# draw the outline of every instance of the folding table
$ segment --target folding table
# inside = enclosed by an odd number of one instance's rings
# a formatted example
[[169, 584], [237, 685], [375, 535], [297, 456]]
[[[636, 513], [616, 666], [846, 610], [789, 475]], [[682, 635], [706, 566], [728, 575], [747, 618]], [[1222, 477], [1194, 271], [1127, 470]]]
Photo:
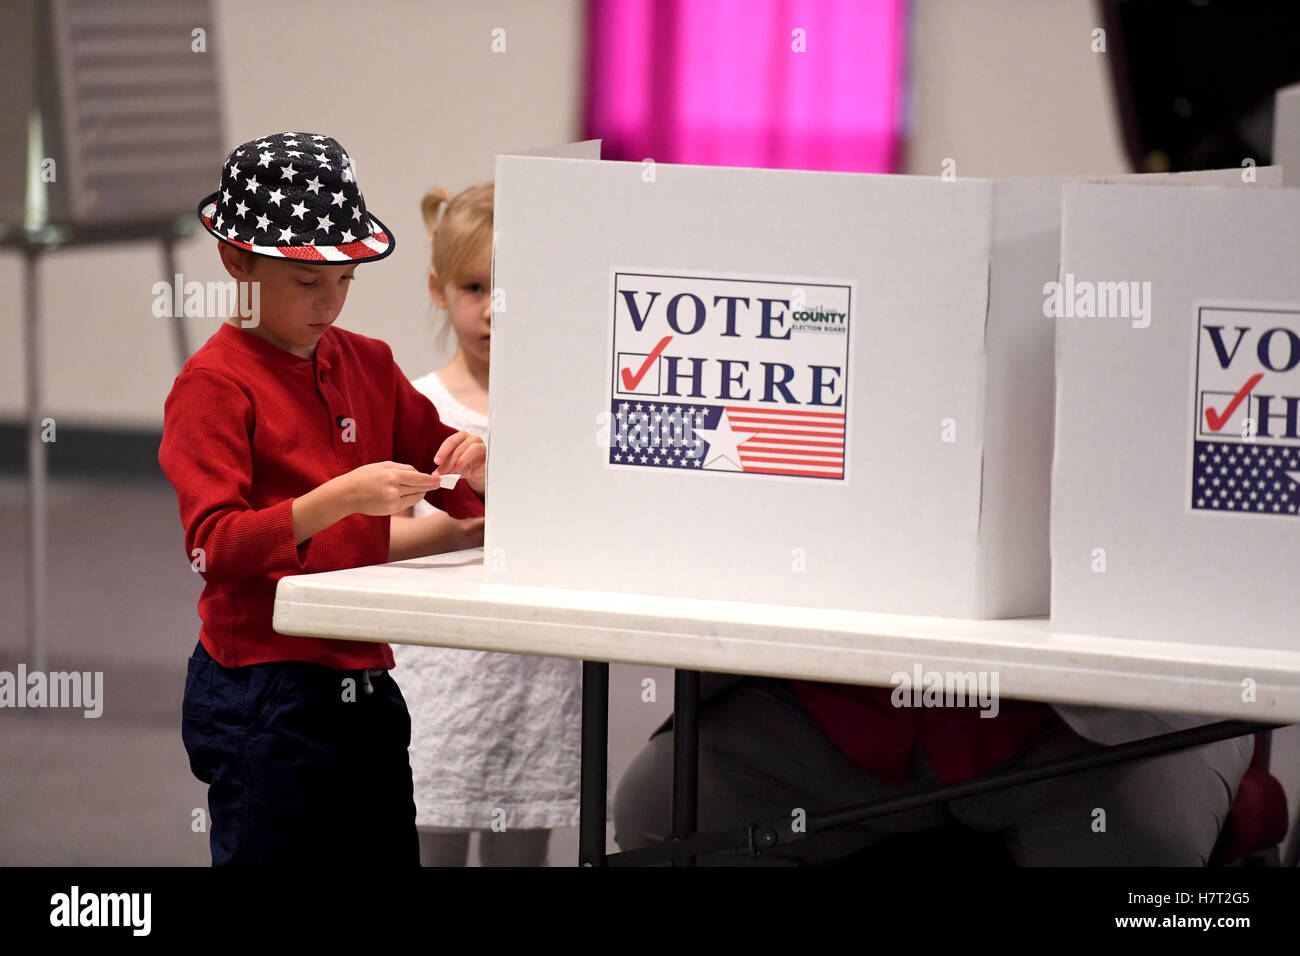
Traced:
[[[580, 865], [635, 865], [666, 861], [691, 866], [697, 853], [731, 848], [756, 855], [846, 823], [1128, 759], [1147, 757], [1300, 721], [1300, 653], [1118, 639], [1053, 633], [1047, 619], [961, 620], [629, 594], [484, 584], [483, 549], [478, 548], [386, 564], [280, 579], [272, 624], [278, 632], [329, 638], [452, 647], [575, 658], [583, 661]], [[1147, 710], [1202, 713], [1227, 720], [1103, 749], [1086, 755], [808, 817], [806, 833], [790, 833], [789, 821], [744, 821], [728, 832], [696, 834], [699, 671], [889, 686], [892, 673], [911, 670], [918, 661], [927, 671], [998, 672], [1000, 695], [1010, 698]], [[662, 846], [605, 854], [608, 706], [608, 666], [613, 661], [675, 668], [673, 835]], [[1255, 680], [1253, 700], [1243, 700], [1243, 675]]]

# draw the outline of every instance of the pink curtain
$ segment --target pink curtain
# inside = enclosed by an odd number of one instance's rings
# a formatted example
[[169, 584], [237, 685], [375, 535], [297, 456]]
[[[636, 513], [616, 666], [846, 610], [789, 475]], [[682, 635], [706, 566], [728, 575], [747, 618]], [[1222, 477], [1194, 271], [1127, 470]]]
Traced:
[[903, 113], [906, 0], [589, 0], [584, 138], [603, 138], [603, 158], [638, 161], [648, 157], [672, 163], [892, 173], [898, 166]]

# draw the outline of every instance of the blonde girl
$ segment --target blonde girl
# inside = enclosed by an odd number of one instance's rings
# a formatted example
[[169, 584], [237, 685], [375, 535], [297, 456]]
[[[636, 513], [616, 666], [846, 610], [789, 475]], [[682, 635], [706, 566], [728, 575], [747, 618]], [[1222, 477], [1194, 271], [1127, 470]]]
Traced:
[[[470, 833], [478, 832], [481, 865], [545, 865], [551, 828], [578, 824], [581, 664], [572, 660], [459, 649], [394, 645], [396, 676], [412, 716], [411, 756], [422, 864], [428, 866], [462, 866], [467, 864]], [[488, 394], [491, 327], [491, 277], [493, 222], [493, 185], [484, 182], [454, 196], [442, 188], [425, 194], [420, 205], [433, 249], [427, 284], [432, 301], [446, 316], [441, 334], [455, 333], [456, 353], [445, 366], [411, 383], [431, 399], [445, 424], [488, 439]], [[421, 500], [409, 514], [393, 516], [389, 560], [483, 546], [483, 518], [456, 520]]]

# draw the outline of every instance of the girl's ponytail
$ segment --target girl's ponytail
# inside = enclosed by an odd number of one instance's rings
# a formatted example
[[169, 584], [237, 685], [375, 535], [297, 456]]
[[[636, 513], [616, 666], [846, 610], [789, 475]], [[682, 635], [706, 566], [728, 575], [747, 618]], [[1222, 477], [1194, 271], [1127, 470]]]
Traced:
[[430, 189], [421, 200], [421, 210], [428, 238], [432, 241], [436, 233], [440, 218], [440, 214], [453, 197], [451, 193], [445, 188]]

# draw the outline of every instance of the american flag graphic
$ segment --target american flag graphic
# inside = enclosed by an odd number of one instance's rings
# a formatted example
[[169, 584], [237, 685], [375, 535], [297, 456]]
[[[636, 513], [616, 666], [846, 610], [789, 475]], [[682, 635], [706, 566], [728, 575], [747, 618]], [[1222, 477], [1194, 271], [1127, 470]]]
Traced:
[[732, 430], [749, 434], [738, 447], [741, 470], [751, 472], [808, 477], [843, 478], [845, 415], [841, 413], [734, 406], [727, 406], [725, 410]]
[[612, 422], [609, 464], [654, 468], [689, 469], [832, 479], [844, 479], [845, 415], [841, 412], [772, 409], [750, 405], [713, 406], [675, 402], [640, 402], [614, 401], [611, 406]]
[[1289, 516], [1297, 516], [1300, 505], [1300, 448], [1257, 442], [1207, 442], [1195, 441], [1191, 507], [1196, 510]]

